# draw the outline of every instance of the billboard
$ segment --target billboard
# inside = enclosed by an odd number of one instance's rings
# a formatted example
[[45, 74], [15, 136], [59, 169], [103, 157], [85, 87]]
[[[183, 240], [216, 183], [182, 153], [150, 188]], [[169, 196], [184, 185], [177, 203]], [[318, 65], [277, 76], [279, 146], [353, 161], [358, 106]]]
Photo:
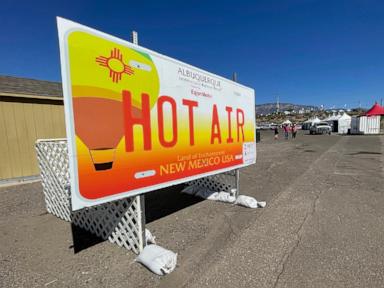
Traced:
[[69, 154], [72, 201], [72, 209], [75, 210], [135, 195], [202, 177], [219, 173], [255, 163], [256, 159], [255, 132], [255, 103], [254, 90], [184, 63], [117, 38], [59, 17], [58, 24], [61, 64]]

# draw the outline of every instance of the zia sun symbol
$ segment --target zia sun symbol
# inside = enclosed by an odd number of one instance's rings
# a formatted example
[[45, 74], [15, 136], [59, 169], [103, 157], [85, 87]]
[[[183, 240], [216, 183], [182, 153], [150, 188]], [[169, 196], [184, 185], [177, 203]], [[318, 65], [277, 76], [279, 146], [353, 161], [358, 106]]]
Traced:
[[118, 48], [114, 48], [111, 52], [109, 57], [102, 56], [96, 57], [96, 61], [100, 66], [107, 67], [109, 70], [109, 77], [113, 79], [111, 80], [115, 83], [118, 83], [121, 79], [123, 74], [131, 75], [134, 74], [134, 70], [128, 65], [124, 64], [123, 60], [123, 56]]

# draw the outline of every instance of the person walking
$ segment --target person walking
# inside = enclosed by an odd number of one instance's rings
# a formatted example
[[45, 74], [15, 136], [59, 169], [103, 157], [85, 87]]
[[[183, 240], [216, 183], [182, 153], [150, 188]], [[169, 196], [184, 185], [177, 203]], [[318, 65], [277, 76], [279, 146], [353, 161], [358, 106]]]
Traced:
[[274, 131], [274, 139], [277, 140], [278, 140], [279, 132], [278, 128], [279, 127], [275, 126]]
[[297, 128], [295, 123], [293, 123], [291, 128], [292, 138], [293, 139], [295, 139], [296, 138]]
[[289, 127], [286, 123], [284, 126], [283, 124], [284, 135], [285, 133], [285, 139], [288, 140], [289, 134]]

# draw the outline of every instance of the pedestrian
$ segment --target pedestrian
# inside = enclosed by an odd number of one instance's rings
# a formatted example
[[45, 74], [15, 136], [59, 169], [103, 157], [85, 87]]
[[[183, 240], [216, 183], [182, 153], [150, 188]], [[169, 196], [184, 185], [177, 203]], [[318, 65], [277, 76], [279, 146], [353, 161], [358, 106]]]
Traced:
[[289, 134], [289, 128], [287, 124], [284, 124], [283, 127], [284, 132], [285, 136], [285, 139], [288, 140]]
[[274, 139], [277, 140], [278, 140], [279, 133], [278, 128], [279, 127], [275, 126], [274, 131]]
[[292, 135], [292, 139], [295, 139], [296, 137], [297, 129], [296, 124], [293, 123], [291, 129]]

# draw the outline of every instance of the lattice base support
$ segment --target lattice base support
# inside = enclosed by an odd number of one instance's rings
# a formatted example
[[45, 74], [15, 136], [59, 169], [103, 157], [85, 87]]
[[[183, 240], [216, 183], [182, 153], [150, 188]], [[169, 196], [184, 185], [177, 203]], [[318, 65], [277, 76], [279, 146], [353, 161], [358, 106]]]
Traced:
[[[69, 166], [67, 144], [66, 139], [51, 139], [49, 140], [37, 140], [36, 145], [37, 156], [40, 168], [46, 207], [48, 212], [60, 218], [84, 229], [100, 237], [127, 249], [131, 250], [137, 254], [144, 248], [144, 237], [145, 224], [143, 220], [144, 204], [139, 196], [124, 199], [72, 212], [70, 203]], [[208, 188], [215, 191], [225, 191], [229, 192], [236, 191], [236, 197], [239, 192], [239, 174], [238, 170], [233, 170], [227, 172], [194, 180], [187, 183], [189, 185], [195, 185]]]
[[236, 191], [234, 196], [238, 197], [239, 189], [239, 174], [238, 170], [232, 170], [223, 173], [205, 177], [194, 180], [188, 182], [187, 185], [193, 185], [207, 188], [213, 191], [224, 191], [232, 193], [232, 191]]
[[37, 140], [36, 145], [37, 156], [40, 168], [46, 207], [48, 212], [60, 218], [84, 229], [102, 238], [132, 251], [137, 254], [143, 249], [144, 245], [143, 235], [144, 227], [142, 219], [140, 196], [137, 196], [116, 201], [77, 211], [71, 211], [70, 200], [69, 171], [69, 167], [67, 143], [66, 139], [53, 139], [51, 140]]

